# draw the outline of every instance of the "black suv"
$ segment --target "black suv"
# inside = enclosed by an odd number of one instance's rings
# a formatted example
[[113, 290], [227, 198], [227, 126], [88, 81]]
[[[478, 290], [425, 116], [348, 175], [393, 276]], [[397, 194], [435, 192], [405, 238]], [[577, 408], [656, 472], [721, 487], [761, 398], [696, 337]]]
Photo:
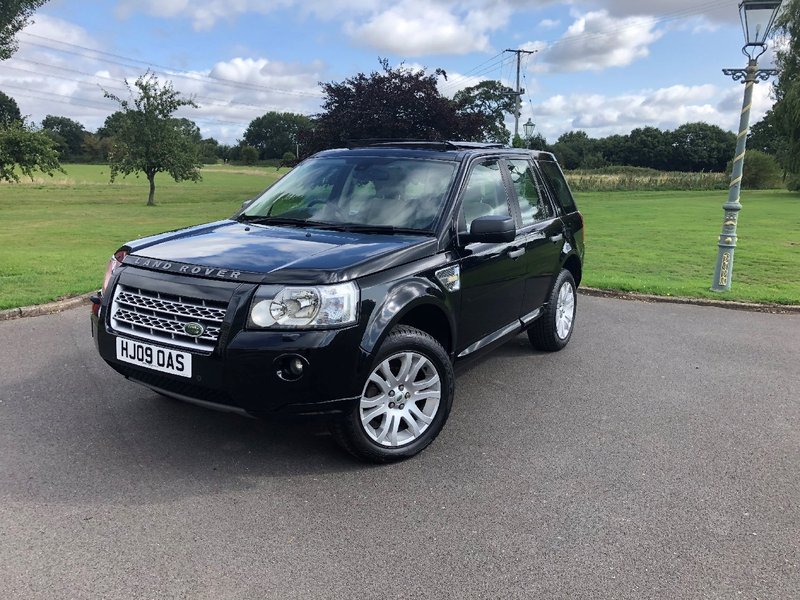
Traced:
[[454, 396], [454, 363], [496, 346], [526, 330], [535, 349], [562, 350], [572, 334], [584, 253], [583, 221], [553, 154], [483, 144], [406, 142], [325, 151], [308, 158], [229, 219], [149, 237], [125, 244], [112, 256], [101, 293], [94, 299], [92, 330], [100, 355], [119, 373], [164, 395], [220, 409], [260, 416], [281, 413], [330, 415], [333, 433], [343, 446], [360, 457], [381, 463], [413, 456], [431, 443], [446, 422]]

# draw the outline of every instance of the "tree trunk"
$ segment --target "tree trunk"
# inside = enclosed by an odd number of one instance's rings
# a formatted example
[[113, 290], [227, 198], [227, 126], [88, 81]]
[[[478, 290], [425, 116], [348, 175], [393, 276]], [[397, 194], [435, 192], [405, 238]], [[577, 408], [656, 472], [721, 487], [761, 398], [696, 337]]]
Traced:
[[154, 200], [155, 188], [155, 172], [148, 172], [147, 175], [150, 186], [149, 191], [149, 195], [148, 199], [147, 206], [154, 206], [155, 204]]

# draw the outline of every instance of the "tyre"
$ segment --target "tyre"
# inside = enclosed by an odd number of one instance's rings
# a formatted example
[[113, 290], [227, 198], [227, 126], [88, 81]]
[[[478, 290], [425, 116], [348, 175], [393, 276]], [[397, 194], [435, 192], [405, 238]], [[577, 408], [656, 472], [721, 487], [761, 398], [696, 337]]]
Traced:
[[364, 383], [361, 396], [354, 404], [352, 408], [333, 423], [333, 435], [344, 448], [359, 458], [378, 463], [384, 463], [410, 458], [426, 448], [436, 437], [444, 426], [451, 408], [454, 391], [453, 367], [445, 350], [434, 338], [424, 332], [410, 326], [398, 326], [389, 333], [379, 350]]
[[564, 348], [570, 340], [574, 327], [576, 312], [576, 287], [572, 274], [567, 270], [562, 270], [556, 279], [549, 293], [543, 315], [528, 329], [528, 337], [533, 347], [539, 350], [550, 351], [558, 351]]

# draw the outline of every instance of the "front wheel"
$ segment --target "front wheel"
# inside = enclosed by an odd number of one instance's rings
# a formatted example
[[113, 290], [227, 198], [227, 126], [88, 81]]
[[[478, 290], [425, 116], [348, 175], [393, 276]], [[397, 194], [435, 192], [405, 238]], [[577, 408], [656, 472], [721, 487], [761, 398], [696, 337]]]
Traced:
[[350, 411], [334, 422], [333, 433], [339, 443], [357, 457], [373, 462], [384, 463], [408, 458], [420, 452], [434, 440], [445, 424], [451, 407], [454, 391], [454, 378], [452, 365], [446, 352], [436, 340], [426, 333], [412, 327], [398, 326], [390, 332], [380, 349], [363, 386], [362, 394]]
[[576, 288], [573, 276], [568, 270], [561, 270], [550, 291], [544, 313], [528, 330], [528, 338], [535, 349], [547, 351], [558, 351], [564, 348], [570, 340], [574, 325], [576, 313]]

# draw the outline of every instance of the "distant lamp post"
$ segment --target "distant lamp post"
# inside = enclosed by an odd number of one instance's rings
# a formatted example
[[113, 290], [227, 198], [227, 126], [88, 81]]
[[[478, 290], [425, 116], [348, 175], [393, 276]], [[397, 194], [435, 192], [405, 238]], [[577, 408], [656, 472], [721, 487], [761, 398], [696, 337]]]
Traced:
[[765, 81], [772, 75], [778, 74], [776, 69], [757, 69], [757, 60], [766, 50], [766, 43], [782, 0], [743, 0], [739, 5], [740, 16], [745, 38], [745, 44], [742, 49], [743, 54], [748, 57], [748, 66], [744, 69], [723, 69], [724, 74], [732, 77], [734, 81], [742, 81], [745, 86], [744, 96], [728, 198], [723, 206], [724, 216], [722, 230], [718, 244], [718, 254], [711, 291], [725, 292], [730, 290], [733, 271], [734, 251], [737, 239], [736, 230], [738, 214], [742, 207], [739, 201], [744, 160], [752, 100], [753, 85], [759, 80]]
[[532, 121], [530, 117], [529, 117], [526, 123], [523, 124], [523, 127], [526, 144], [526, 148], [530, 148], [530, 141], [533, 135], [535, 129], [535, 125]]

